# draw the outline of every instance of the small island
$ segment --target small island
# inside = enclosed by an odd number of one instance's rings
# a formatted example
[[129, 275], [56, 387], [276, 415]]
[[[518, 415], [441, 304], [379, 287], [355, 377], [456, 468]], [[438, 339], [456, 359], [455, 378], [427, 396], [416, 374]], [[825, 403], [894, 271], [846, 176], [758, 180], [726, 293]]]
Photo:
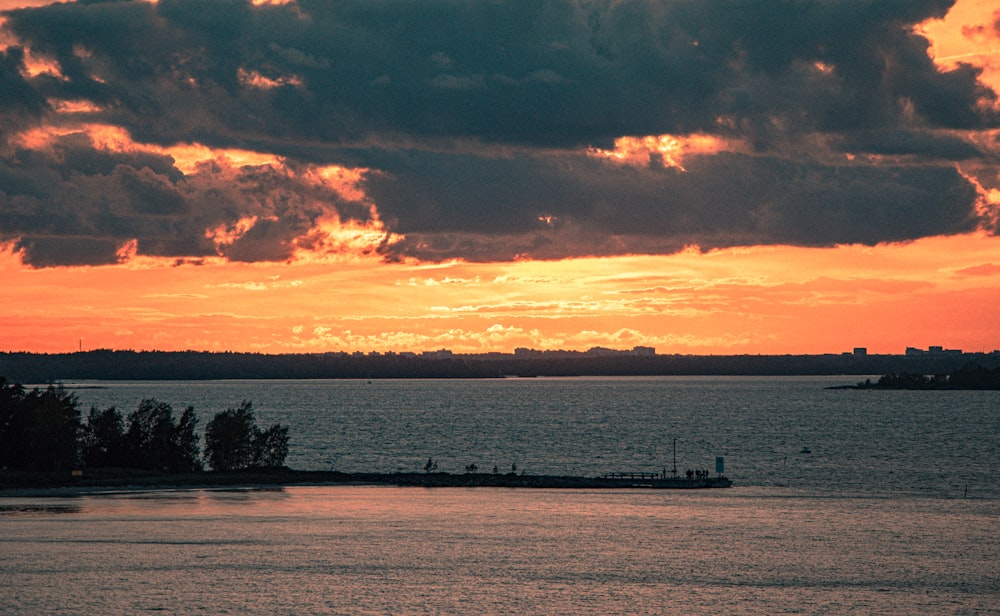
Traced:
[[884, 375], [874, 382], [869, 379], [856, 385], [834, 386], [825, 389], [871, 389], [894, 390], [1000, 390], [1000, 368], [988, 369], [974, 363], [970, 363], [949, 374], [935, 375], [926, 375], [917, 373], [903, 372]]

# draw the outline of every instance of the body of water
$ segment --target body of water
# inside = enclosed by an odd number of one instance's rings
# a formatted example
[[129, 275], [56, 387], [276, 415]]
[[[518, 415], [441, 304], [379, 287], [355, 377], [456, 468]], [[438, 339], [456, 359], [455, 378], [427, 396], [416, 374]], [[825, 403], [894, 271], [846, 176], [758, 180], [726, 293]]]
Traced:
[[806, 378], [656, 378], [510, 379], [480, 381], [241, 381], [72, 384], [84, 408], [117, 406], [125, 415], [147, 396], [171, 403], [178, 414], [190, 403], [204, 423], [221, 410], [252, 399], [260, 425], [277, 422], [290, 426], [290, 467], [308, 469], [414, 471], [432, 457], [443, 471], [462, 472], [466, 465], [530, 473], [592, 475], [613, 471], [658, 471], [671, 465], [671, 442], [678, 438], [678, 468], [714, 469], [715, 456], [724, 456], [734, 488], [710, 491], [441, 489], [341, 486], [232, 491], [197, 490], [85, 495], [71, 498], [0, 498], [0, 601], [5, 613], [133, 613], [151, 610], [184, 613], [487, 614], [1000, 613], [1000, 483], [994, 474], [1000, 458], [1000, 393], [824, 390], [825, 386], [855, 382], [854, 377]]

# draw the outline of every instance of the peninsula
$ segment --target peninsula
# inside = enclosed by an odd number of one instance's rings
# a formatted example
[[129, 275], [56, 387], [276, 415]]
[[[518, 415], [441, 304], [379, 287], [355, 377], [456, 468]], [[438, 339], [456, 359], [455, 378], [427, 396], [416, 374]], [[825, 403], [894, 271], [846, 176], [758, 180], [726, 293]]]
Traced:
[[829, 387], [826, 389], [863, 389], [900, 390], [1000, 390], [1000, 367], [990, 369], [974, 363], [969, 363], [961, 368], [948, 374], [938, 374], [930, 376], [914, 372], [903, 372], [884, 375], [874, 382], [868, 379], [855, 385]]
[[0, 471], [0, 496], [53, 496], [108, 492], [177, 489], [270, 489], [290, 486], [327, 485], [376, 485], [406, 487], [446, 488], [450, 487], [564, 489], [696, 489], [731, 487], [732, 481], [723, 476], [694, 478], [658, 478], [646, 473], [597, 477], [490, 473], [404, 472], [387, 473], [367, 472], [308, 471], [279, 468], [224, 472], [216, 471], [200, 471], [185, 473], [170, 473], [146, 472], [133, 469], [89, 469], [78, 475], [66, 472], [24, 472]]

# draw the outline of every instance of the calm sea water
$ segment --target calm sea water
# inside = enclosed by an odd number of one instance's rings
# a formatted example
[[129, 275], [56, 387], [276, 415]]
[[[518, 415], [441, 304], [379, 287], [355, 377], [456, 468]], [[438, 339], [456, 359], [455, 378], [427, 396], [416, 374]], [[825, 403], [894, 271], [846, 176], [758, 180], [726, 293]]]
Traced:
[[855, 382], [854, 377], [806, 378], [726, 378], [515, 379], [482, 381], [252, 381], [161, 383], [87, 383], [76, 391], [83, 406], [116, 406], [127, 414], [145, 396], [171, 403], [178, 412], [193, 404], [204, 424], [216, 412], [252, 399], [260, 424], [288, 424], [293, 445], [287, 463], [296, 468], [391, 471], [420, 469], [430, 456], [444, 471], [461, 472], [467, 464], [533, 473], [580, 474], [670, 468], [672, 438], [678, 438], [678, 467], [712, 469], [716, 455], [724, 456], [734, 489], [696, 492], [315, 487], [238, 491], [173, 491], [87, 495], [71, 498], [0, 497], [0, 605], [4, 613], [167, 613], [512, 614], [1000, 613], [1000, 479], [1000, 395], [996, 392], [888, 392], [823, 390], [824, 386]]

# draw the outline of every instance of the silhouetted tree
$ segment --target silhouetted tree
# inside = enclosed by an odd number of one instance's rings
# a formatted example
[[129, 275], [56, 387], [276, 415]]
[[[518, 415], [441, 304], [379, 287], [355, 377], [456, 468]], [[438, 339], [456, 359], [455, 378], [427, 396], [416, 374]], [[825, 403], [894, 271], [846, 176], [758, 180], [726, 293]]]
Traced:
[[159, 470], [165, 470], [167, 463], [167, 457], [173, 425], [172, 409], [169, 404], [159, 402], [154, 399], [143, 399], [136, 410], [129, 414], [126, 441], [130, 466]]
[[181, 418], [180, 423], [175, 423], [171, 405], [152, 399], [144, 399], [128, 418], [129, 425], [125, 437], [129, 465], [145, 469], [178, 472], [195, 470], [201, 467], [198, 455], [198, 436], [193, 432], [197, 421], [192, 407], [187, 408]]
[[169, 469], [174, 472], [188, 472], [201, 470], [202, 466], [200, 459], [200, 436], [194, 431], [198, 421], [193, 406], [188, 406], [182, 414], [173, 432], [171, 454], [169, 462]]
[[256, 425], [252, 410], [252, 402], [244, 401], [237, 409], [231, 408], [217, 414], [206, 426], [205, 439], [205, 457], [212, 468], [219, 471], [235, 470], [248, 468], [253, 461], [253, 447]]
[[101, 411], [95, 407], [91, 407], [82, 439], [82, 454], [83, 464], [88, 467], [123, 467], [129, 465], [125, 440], [124, 421], [120, 412], [114, 406]]
[[283, 466], [288, 452], [288, 428], [275, 424], [263, 432], [258, 428], [254, 416], [251, 402], [245, 400], [237, 409], [230, 408], [216, 415], [207, 425], [205, 436], [206, 442], [205, 455], [206, 459], [213, 469], [222, 471], [229, 470], [239, 470], [254, 467], [274, 468]]
[[0, 377], [0, 468], [15, 468], [19, 465], [16, 456], [19, 451], [17, 445], [19, 432], [23, 429], [20, 424], [25, 391], [22, 385], [15, 383], [8, 383], [5, 378]]
[[916, 373], [901, 372], [885, 375], [880, 378], [877, 384], [878, 387], [896, 389], [922, 389], [927, 387], [930, 381], [926, 376]]
[[275, 424], [257, 435], [254, 447], [255, 459], [253, 465], [265, 468], [278, 468], [283, 466], [288, 453], [289, 440], [288, 435], [288, 428]]
[[60, 387], [50, 386], [44, 390], [33, 390], [29, 395], [30, 405], [36, 408], [36, 420], [29, 434], [28, 445], [32, 454], [30, 458], [35, 468], [42, 470], [68, 470], [76, 467], [78, 463], [78, 439], [81, 429], [81, 420], [76, 396]]
[[996, 389], [1000, 388], [1000, 368], [989, 369], [973, 362], [972, 361], [950, 375], [949, 382], [952, 386], [975, 389]]
[[44, 390], [34, 389], [27, 391], [20, 384], [8, 385], [6, 379], [0, 378], [0, 466], [37, 471], [66, 470], [74, 468], [78, 461], [78, 439], [81, 428], [81, 422], [76, 397], [60, 387], [50, 386]]
[[[29, 391], [0, 377], [0, 469], [17, 469], [41, 471], [73, 469], [80, 463], [90, 467], [129, 467], [168, 472], [187, 472], [201, 470], [200, 437], [195, 431], [198, 420], [193, 407], [188, 406], [176, 422], [170, 405], [153, 399], [144, 399], [124, 422], [121, 413], [113, 407], [101, 411], [92, 406], [86, 425], [82, 424], [76, 397], [60, 387], [51, 386], [44, 390], [34, 389]], [[239, 408], [219, 413], [207, 426], [205, 457], [216, 471], [254, 467], [274, 468], [283, 466], [289, 450], [288, 427], [275, 424], [262, 431], [257, 426], [250, 402], [244, 401]]]

